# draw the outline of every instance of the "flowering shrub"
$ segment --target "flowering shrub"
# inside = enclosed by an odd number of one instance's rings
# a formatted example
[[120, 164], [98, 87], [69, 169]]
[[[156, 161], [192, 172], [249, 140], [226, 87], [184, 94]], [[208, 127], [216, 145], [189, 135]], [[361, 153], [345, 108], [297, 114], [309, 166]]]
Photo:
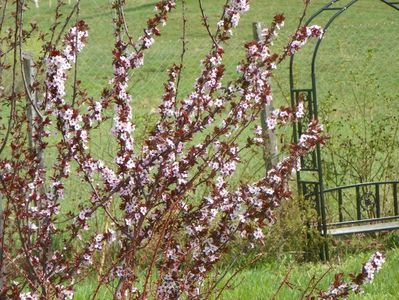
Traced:
[[[79, 102], [67, 97], [65, 89], [68, 73], [88, 39], [88, 25], [83, 21], [77, 22], [65, 35], [62, 49], [51, 42], [45, 49], [45, 80], [34, 84], [32, 88], [43, 95], [37, 104], [32, 103], [37, 114], [32, 127], [34, 148], [26, 143], [26, 113], [17, 104], [22, 97], [14, 92], [10, 98], [15, 107], [4, 143], [10, 146], [8, 157], [0, 159], [0, 192], [5, 199], [4, 224], [1, 240], [0, 266], [2, 274], [1, 297], [17, 299], [71, 299], [77, 283], [94, 270], [93, 261], [108, 245], [113, 245], [113, 255], [99, 275], [98, 286], [93, 293], [94, 300], [100, 288], [105, 285], [112, 290], [115, 299], [148, 299], [207, 298], [216, 288], [217, 279], [212, 276], [212, 271], [233, 240], [238, 238], [251, 242], [262, 241], [262, 229], [275, 221], [273, 211], [291, 196], [287, 180], [298, 165], [299, 158], [323, 143], [322, 127], [313, 119], [297, 144], [290, 145], [288, 155], [260, 180], [235, 186], [228, 181], [237, 169], [243, 151], [262, 143], [262, 131], [255, 127], [255, 134], [244, 143], [239, 143], [238, 138], [257, 118], [264, 105], [273, 101], [269, 79], [273, 71], [282, 60], [299, 50], [309, 38], [320, 38], [323, 30], [317, 26], [299, 28], [281, 54], [272, 53], [270, 47], [284, 21], [284, 15], [277, 15], [269, 28], [265, 29], [261, 40], [245, 44], [246, 57], [237, 68], [239, 77], [226, 85], [222, 83], [224, 72], [223, 58], [224, 54], [223, 43], [229, 40], [243, 13], [249, 10], [249, 0], [228, 0], [214, 35], [210, 34], [213, 44], [202, 64], [202, 70], [189, 96], [177, 99], [178, 85], [183, 65], [171, 65], [159, 109], [160, 119], [141, 145], [135, 145], [132, 99], [128, 91], [129, 71], [143, 66], [145, 53], [160, 34], [158, 26], [167, 22], [169, 13], [177, 6], [174, 0], [161, 0], [156, 5], [156, 14], [149, 19], [141, 37], [134, 43], [124, 25], [123, 1], [116, 1], [115, 35], [116, 39], [113, 55], [114, 72], [109, 87], [104, 89], [101, 99], [95, 101], [82, 91], [77, 93]], [[88, 146], [91, 134], [105, 119], [105, 113], [114, 108], [112, 134], [118, 145], [113, 162], [107, 163], [93, 156]], [[65, 215], [60, 213], [60, 205], [64, 201], [65, 182], [69, 176], [80, 176], [91, 190], [90, 198], [81, 200], [79, 211]], [[274, 112], [268, 122], [270, 129], [296, 122], [303, 114], [303, 103], [296, 109], [282, 108]], [[53, 165], [43, 165], [42, 154], [48, 150], [49, 143], [56, 144], [50, 151], [56, 151], [57, 159]], [[95, 215], [104, 214], [111, 224], [104, 230], [92, 226]], [[22, 10], [17, 3], [16, 25], [22, 20]], [[197, 191], [201, 188], [207, 193], [199, 198]], [[120, 209], [110, 210], [111, 204], [116, 204]], [[62, 242], [60, 246], [53, 245], [56, 238]]]

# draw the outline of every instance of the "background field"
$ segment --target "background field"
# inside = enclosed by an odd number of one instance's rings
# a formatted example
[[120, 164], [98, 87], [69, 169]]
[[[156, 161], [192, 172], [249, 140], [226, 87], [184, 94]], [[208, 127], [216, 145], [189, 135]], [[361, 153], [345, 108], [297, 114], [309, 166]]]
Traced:
[[[398, 143], [399, 121], [397, 114], [399, 107], [397, 86], [398, 82], [399, 41], [397, 33], [398, 12], [379, 0], [361, 0], [337, 19], [326, 34], [317, 59], [317, 85], [321, 120], [331, 138], [323, 151], [323, 160], [327, 187], [379, 180], [394, 180], [399, 177], [395, 162], [399, 159]], [[134, 119], [137, 129], [135, 138], [138, 146], [157, 118], [157, 112], [168, 67], [179, 62], [181, 50], [181, 5], [178, 6], [154, 46], [146, 55], [144, 67], [132, 73], [129, 91], [133, 94]], [[93, 98], [97, 98], [112, 76], [111, 55], [113, 44], [113, 32], [112, 19], [114, 15], [109, 1], [87, 0], [81, 2], [80, 15], [90, 26], [88, 45], [79, 58], [78, 74], [83, 86]], [[244, 44], [253, 39], [252, 22], [270, 23], [274, 15], [283, 12], [286, 16], [286, 24], [274, 46], [276, 53], [282, 49], [297, 26], [303, 7], [303, 0], [278, 1], [274, 0], [252, 1], [250, 12], [243, 16], [239, 27], [234, 32], [234, 37], [225, 47], [226, 81], [236, 77], [236, 66], [244, 56]], [[184, 63], [184, 75], [181, 84], [180, 97], [188, 95], [195, 80], [201, 69], [200, 62], [212, 44], [202, 24], [197, 0], [187, 0], [187, 51]], [[131, 34], [136, 38], [141, 35], [146, 19], [153, 13], [155, 1], [127, 1], [125, 12]], [[91, 142], [91, 148], [98, 157], [110, 162], [115, 152], [115, 145], [109, 137], [112, 122], [105, 122], [95, 133]], [[295, 61], [296, 87], [310, 88], [310, 60], [314, 45], [312, 41], [300, 52]], [[278, 69], [273, 78], [275, 106], [287, 105], [289, 101], [288, 59]], [[45, 31], [53, 21], [54, 2], [41, 1], [39, 9], [33, 7], [27, 13], [28, 21], [35, 21]], [[246, 168], [241, 169], [238, 178], [259, 178], [264, 172], [261, 161], [263, 155], [259, 152], [242, 158], [248, 161]], [[210, 24], [214, 26], [220, 15], [224, 0], [208, 1], [203, 1]], [[40, 44], [32, 37], [26, 48], [38, 58], [40, 51]], [[315, 0], [310, 3], [307, 18], [328, 1]], [[323, 26], [334, 12], [324, 14], [313, 22]], [[84, 190], [72, 188], [69, 197], [75, 199], [83, 196]], [[66, 5], [62, 12], [67, 15], [73, 5]], [[290, 132], [286, 130], [282, 143], [290, 139]], [[71, 177], [70, 186], [78, 185], [75, 179]], [[50, 162], [54, 159], [50, 153], [45, 158]], [[344, 0], [335, 5], [349, 3]]]
[[[399, 95], [398, 82], [399, 40], [398, 31], [399, 13], [378, 0], [362, 0], [338, 19], [327, 33], [317, 60], [318, 88], [322, 120], [326, 125], [331, 138], [325, 152], [325, 162], [327, 169], [334, 162], [339, 165], [338, 171], [328, 178], [328, 185], [332, 186], [344, 182], [349, 184], [358, 179], [355, 172], [342, 172], [346, 161], [333, 155], [341, 152], [349, 157], [354, 152], [363, 149], [370, 140], [377, 139], [381, 150], [375, 155], [376, 164], [362, 175], [365, 182], [377, 174], [379, 179], [398, 179], [397, 165], [390, 165], [384, 173], [379, 172], [379, 165], [389, 153], [392, 162], [398, 161], [398, 137], [393, 130], [398, 127]], [[162, 29], [162, 35], [146, 55], [144, 67], [133, 73], [129, 91], [133, 94], [134, 118], [137, 126], [136, 139], [139, 143], [157, 116], [157, 110], [168, 67], [179, 62], [181, 45], [181, 5], [172, 13], [168, 25]], [[79, 58], [78, 73], [83, 86], [92, 97], [97, 98], [112, 76], [111, 55], [113, 44], [112, 23], [113, 13], [108, 0], [83, 0], [80, 9], [80, 18], [85, 20], [90, 26], [88, 45]], [[227, 66], [226, 81], [236, 76], [235, 67], [244, 56], [243, 43], [252, 40], [252, 22], [269, 23], [275, 14], [283, 12], [287, 16], [286, 24], [274, 46], [277, 52], [287, 43], [289, 36], [296, 28], [303, 6], [303, 0], [253, 0], [250, 12], [244, 15], [232, 41], [226, 46], [225, 62]], [[235, 283], [242, 281], [238, 288], [226, 294], [226, 299], [269, 299], [280, 281], [293, 261], [288, 259], [282, 263], [262, 264], [242, 274]], [[210, 40], [201, 22], [197, 0], [187, 0], [188, 35], [188, 42], [184, 73], [180, 95], [188, 94], [201, 69], [200, 61], [210, 48]], [[397, 251], [392, 250], [388, 255], [388, 262], [375, 284], [367, 288], [368, 296], [364, 299], [396, 299], [399, 260]], [[127, 0], [126, 15], [133, 36], [139, 36], [147, 18], [152, 14], [155, 1]], [[275, 93], [275, 106], [285, 105], [289, 103], [288, 61], [280, 65], [272, 80]], [[96, 156], [110, 161], [115, 146], [109, 139], [111, 123], [107, 122], [97, 131], [91, 143]], [[30, 22], [36, 21], [43, 30], [52, 23], [54, 4], [47, 1], [40, 1], [40, 8], [31, 7], [26, 16]], [[302, 286], [316, 273], [321, 275], [328, 266], [319, 264], [309, 265], [294, 266], [292, 281]], [[309, 55], [312, 49], [310, 44], [298, 57], [296, 82], [306, 84], [309, 79]], [[203, 0], [210, 24], [216, 25], [224, 0]], [[72, 187], [66, 204], [70, 210], [86, 192], [79, 187], [79, 180], [72, 178], [68, 184]], [[348, 272], [356, 272], [369, 253], [348, 257], [339, 268]], [[265, 172], [260, 165], [261, 153], [256, 153], [249, 167], [243, 173], [243, 177], [251, 179]], [[37, 57], [40, 51], [40, 44], [32, 37], [25, 50]], [[76, 299], [87, 299], [92, 288], [91, 281], [81, 286]], [[308, 17], [328, 1], [314, 0], [309, 8]], [[279, 299], [291, 299], [299, 296], [285, 287]], [[370, 161], [367, 155], [357, 159], [357, 170]], [[372, 129], [373, 123], [387, 129], [378, 137]], [[327, 19], [322, 17], [317, 23], [323, 26]], [[322, 284], [327, 285], [332, 277], [326, 277]], [[63, 9], [65, 15], [72, 6], [67, 6]], [[46, 158], [49, 162], [53, 159], [50, 154]], [[396, 149], [384, 145], [395, 145]], [[347, 144], [352, 138], [353, 144]]]
[[[339, 145], [354, 134], [353, 127], [359, 128], [366, 141], [372, 134], [370, 123], [380, 123], [387, 127], [397, 126], [396, 113], [399, 109], [397, 84], [398, 80], [397, 69], [399, 58], [399, 40], [397, 34], [398, 12], [378, 0], [362, 0], [337, 19], [326, 35], [318, 56], [317, 63], [318, 92], [322, 119], [332, 137], [330, 145]], [[136, 138], [139, 142], [148, 126], [155, 119], [168, 67], [179, 62], [181, 47], [181, 5], [171, 15], [169, 24], [162, 29], [162, 35], [146, 55], [144, 67], [132, 73], [132, 78], [129, 89], [133, 96], [135, 122], [138, 127]], [[89, 95], [97, 98], [112, 76], [111, 53], [113, 45], [112, 24], [113, 12], [108, 0], [87, 0], [81, 2], [80, 15], [90, 26], [89, 42], [79, 59], [78, 73], [82, 82], [82, 87], [87, 89]], [[243, 16], [239, 28], [234, 31], [234, 37], [226, 46], [226, 81], [236, 77], [236, 66], [244, 55], [244, 43], [253, 39], [252, 22], [270, 23], [274, 14], [283, 12], [288, 17], [274, 48], [277, 52], [287, 43], [289, 36], [296, 28], [303, 6], [303, 0], [259, 0], [252, 2], [250, 12]], [[184, 78], [181, 85], [181, 96], [187, 95], [200, 71], [200, 61], [210, 48], [210, 40], [201, 22], [197, 0], [187, 0], [187, 53], [185, 57]], [[142, 29], [148, 16], [152, 14], [155, 1], [133, 0], [127, 2], [125, 11], [131, 33], [136, 38], [142, 33]], [[288, 60], [279, 67], [273, 79], [276, 106], [289, 103]], [[29, 9], [27, 16], [28, 20], [37, 22], [42, 29], [47, 29], [53, 20], [54, 0], [51, 7], [49, 1], [40, 1], [40, 7]], [[309, 69], [310, 55], [314, 45], [310, 44], [298, 56], [296, 62], [296, 81], [300, 87], [309, 87]], [[102, 128], [93, 142], [94, 146], [101, 145], [96, 151], [106, 157], [113, 149], [107, 137], [111, 124], [109, 123]], [[205, 12], [209, 19], [209, 23], [214, 26], [220, 16], [223, 0], [204, 0]], [[328, 1], [315, 0], [311, 2], [308, 13], [308, 17]], [[40, 50], [40, 46], [33, 37], [27, 47], [37, 57]], [[396, 138], [388, 133], [380, 137], [388, 144]], [[314, 21], [323, 26], [331, 13]], [[65, 16], [72, 6], [68, 4], [64, 9]], [[347, 184], [352, 179], [342, 177]], [[326, 162], [331, 155], [325, 153]], [[333, 185], [341, 180], [335, 178]], [[337, 1], [345, 5], [348, 1]], [[345, 124], [337, 124], [341, 120]], [[337, 152], [338, 148], [330, 150]]]

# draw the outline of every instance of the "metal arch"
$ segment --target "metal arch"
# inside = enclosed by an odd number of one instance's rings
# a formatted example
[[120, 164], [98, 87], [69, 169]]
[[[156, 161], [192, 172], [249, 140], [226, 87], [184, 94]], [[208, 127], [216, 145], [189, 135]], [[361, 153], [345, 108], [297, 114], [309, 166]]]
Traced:
[[[323, 172], [321, 162], [321, 151], [320, 146], [317, 146], [314, 152], [310, 154], [310, 166], [306, 164], [305, 159], [301, 159], [301, 171], [297, 171], [297, 179], [298, 191], [305, 197], [309, 195], [314, 198], [320, 219], [318, 222], [318, 228], [322, 235], [326, 235], [327, 231], [327, 224], [324, 191]], [[295, 55], [291, 56], [290, 61], [290, 69], [289, 73], [290, 83], [291, 104], [294, 108], [298, 103], [298, 98], [305, 95], [306, 105], [308, 109], [307, 119], [318, 119], [318, 107], [316, 83], [316, 59], [321, 43], [323, 39], [319, 39], [316, 43], [312, 56], [311, 67], [311, 87], [299, 88], [294, 88], [294, 72], [293, 68]], [[329, 3], [321, 8], [308, 19], [305, 24], [307, 26], [316, 18], [324, 12], [329, 11], [336, 11], [327, 22], [324, 27], [324, 34], [326, 34], [329, 28], [335, 20], [338, 17], [359, 0], [349, 0], [345, 1], [339, 0], [330, 0]], [[302, 132], [302, 123], [293, 124], [293, 133], [294, 141], [297, 143]], [[317, 174], [317, 180], [311, 181], [306, 181], [301, 179], [301, 173], [308, 171]], [[399, 1], [379, 0], [382, 2], [399, 11]], [[322, 259], [328, 259], [329, 255], [327, 245], [324, 245], [320, 255]], [[345, 2], [344, 6], [336, 7], [333, 5], [339, 3]]]

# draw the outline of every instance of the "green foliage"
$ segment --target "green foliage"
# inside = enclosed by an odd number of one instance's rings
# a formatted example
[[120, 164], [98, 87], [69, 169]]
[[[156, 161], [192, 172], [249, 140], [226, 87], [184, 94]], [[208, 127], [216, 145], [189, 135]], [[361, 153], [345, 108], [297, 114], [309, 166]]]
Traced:
[[395, 249], [399, 248], [399, 235], [396, 233], [392, 233], [387, 237], [386, 242], [387, 249], [388, 248]]
[[[378, 75], [374, 73], [364, 76], [371, 65], [367, 64], [349, 73], [351, 80], [346, 83], [352, 92], [345, 97], [346, 103], [342, 104], [336, 95], [330, 90], [328, 96], [322, 102], [321, 117], [328, 133], [331, 137], [324, 150], [324, 168], [326, 186], [338, 186], [351, 183], [393, 180], [399, 176], [396, 165], [399, 154], [397, 142], [399, 131], [399, 120], [397, 116], [397, 95], [382, 88]], [[368, 52], [368, 61], [372, 63], [375, 54], [372, 50]]]

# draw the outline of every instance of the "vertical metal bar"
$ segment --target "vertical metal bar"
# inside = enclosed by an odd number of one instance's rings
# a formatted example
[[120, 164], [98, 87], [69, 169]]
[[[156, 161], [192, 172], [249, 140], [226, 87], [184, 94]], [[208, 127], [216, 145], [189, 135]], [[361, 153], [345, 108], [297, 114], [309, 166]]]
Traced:
[[358, 186], [356, 186], [356, 204], [357, 216], [357, 220], [361, 220], [362, 219], [361, 210], [361, 202], [360, 191], [360, 187]]
[[[325, 238], [327, 235], [327, 222], [325, 202], [323, 174], [321, 155], [321, 148], [319, 144], [316, 147], [317, 167], [318, 171], [319, 191], [320, 199], [321, 212], [322, 234]], [[315, 120], [318, 120], [318, 111], [317, 94], [317, 90], [315, 70], [315, 65], [312, 65], [312, 89], [313, 95], [312, 99], [314, 111], [313, 115]], [[329, 260], [329, 252], [327, 242], [323, 242], [322, 253], [322, 260]]]
[[339, 222], [343, 222], [343, 215], [342, 211], [343, 201], [342, 189], [339, 189], [338, 192], [338, 202], [339, 208], [338, 206], [339, 212]]
[[[305, 123], [308, 123], [302, 119], [299, 119], [298, 121], [298, 125], [297, 134], [299, 138], [302, 135], [303, 131], [303, 123], [307, 124]], [[299, 102], [300, 92], [296, 91], [294, 93], [295, 101], [295, 105], [292, 106], [293, 109], [295, 109]], [[305, 107], [310, 105], [309, 100], [309, 98], [307, 98], [306, 101], [306, 103], [304, 103]]]
[[304, 183], [300, 184], [302, 185], [302, 189], [303, 195], [305, 198], [306, 199], [307, 198], [306, 195], [308, 194], [308, 190], [306, 184]]
[[380, 208], [380, 192], [379, 185], [378, 182], [375, 186], [375, 191], [376, 207], [376, 214], [377, 218], [380, 218], [381, 213]]
[[[263, 132], [264, 146], [264, 159], [266, 167], [266, 172], [273, 168], [277, 163], [278, 154], [277, 141], [274, 131], [268, 129], [266, 120], [270, 117], [272, 112], [274, 109], [271, 102], [270, 104], [265, 103], [261, 112], [261, 123]], [[262, 24], [258, 22], [253, 22], [253, 36], [256, 41], [260, 41], [262, 32]], [[269, 86], [271, 86], [270, 78], [268, 81]]]
[[396, 216], [399, 215], [398, 202], [398, 194], [397, 183], [394, 183], [393, 186], [393, 191], [394, 207], [394, 212]]
[[320, 199], [319, 188], [320, 187], [316, 186], [315, 191], [316, 191], [315, 195], [315, 200], [316, 208], [318, 216], [318, 229], [320, 233], [323, 233], [322, 221], [321, 216], [321, 206]]

